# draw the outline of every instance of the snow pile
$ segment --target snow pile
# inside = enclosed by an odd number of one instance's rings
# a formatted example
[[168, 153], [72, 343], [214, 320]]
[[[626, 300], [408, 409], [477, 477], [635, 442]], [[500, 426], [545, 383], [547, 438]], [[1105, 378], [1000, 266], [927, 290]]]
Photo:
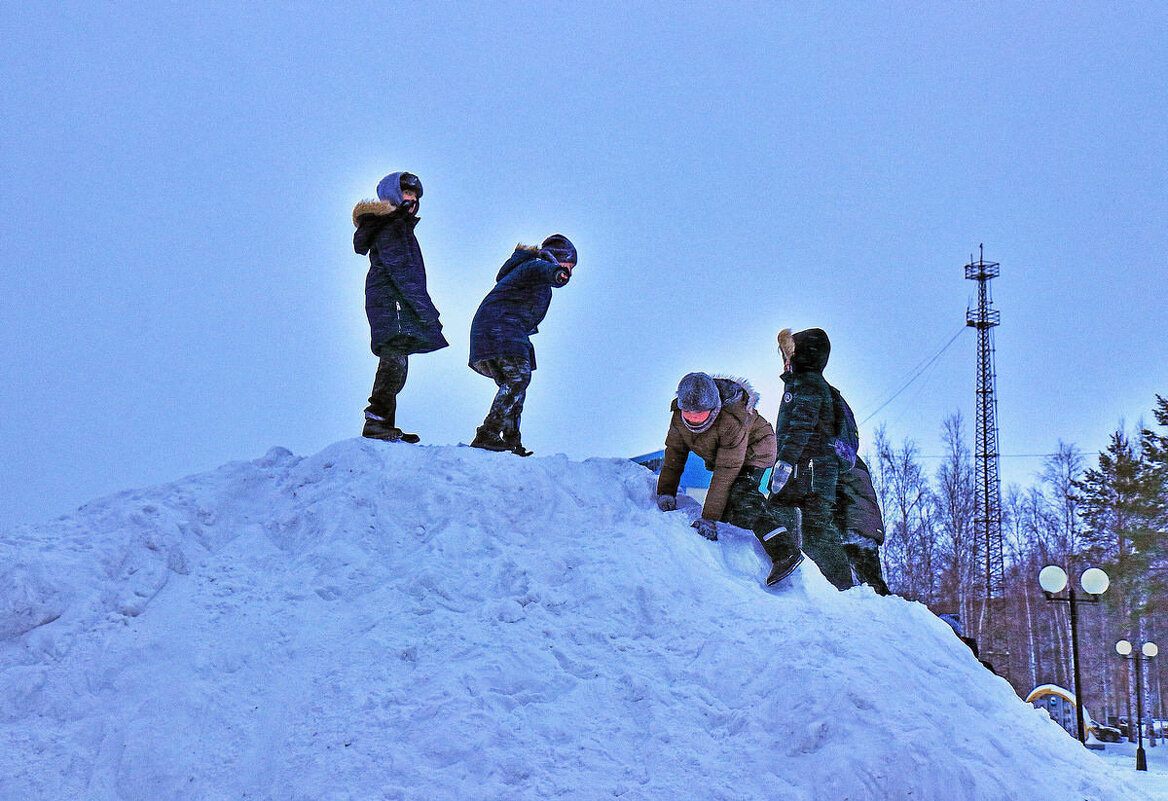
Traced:
[[0, 799], [305, 799], [851, 799], [1122, 799], [1135, 789], [979, 665], [950, 629], [921, 606], [859, 589], [836, 594], [808, 561], [786, 586], [769, 593], [759, 586], [766, 567], [751, 535], [733, 529], [709, 543], [688, 528], [689, 508], [663, 516], [653, 505], [653, 478], [645, 469], [624, 460], [526, 459], [456, 447], [422, 447], [352, 439], [304, 459], [275, 448], [263, 459], [96, 501], [60, 520], [0, 534]]

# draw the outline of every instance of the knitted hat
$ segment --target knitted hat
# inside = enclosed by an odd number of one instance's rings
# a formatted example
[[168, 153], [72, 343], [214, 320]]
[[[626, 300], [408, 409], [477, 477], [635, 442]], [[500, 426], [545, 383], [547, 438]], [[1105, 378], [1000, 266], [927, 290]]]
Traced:
[[403, 189], [412, 189], [420, 200], [424, 191], [420, 179], [414, 174], [407, 172], [395, 172], [384, 177], [377, 186], [377, 195], [379, 200], [386, 201], [395, 206], [400, 206], [403, 201], [402, 193]]
[[703, 372], [696, 372], [685, 375], [678, 386], [677, 401], [679, 409], [683, 412], [711, 412], [701, 424], [691, 424], [682, 414], [682, 420], [685, 426], [694, 433], [704, 432], [712, 426], [722, 406], [721, 395], [713, 378]]
[[577, 262], [577, 252], [575, 247], [569, 239], [561, 234], [554, 234], [547, 237], [540, 246], [540, 250], [546, 250], [552, 253], [560, 263], [567, 263], [575, 266]]
[[683, 411], [691, 412], [712, 410], [718, 408], [721, 402], [720, 395], [713, 379], [709, 375], [702, 372], [691, 372], [682, 378], [678, 386], [677, 393], [678, 407]]

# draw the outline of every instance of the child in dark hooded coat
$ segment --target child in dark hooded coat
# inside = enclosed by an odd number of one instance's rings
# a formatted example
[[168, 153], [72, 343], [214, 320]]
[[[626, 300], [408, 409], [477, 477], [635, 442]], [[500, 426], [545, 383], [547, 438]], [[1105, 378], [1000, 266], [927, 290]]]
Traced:
[[427, 292], [425, 266], [414, 230], [419, 221], [417, 211], [423, 188], [418, 177], [406, 171], [386, 175], [377, 186], [378, 200], [362, 200], [353, 209], [354, 252], [369, 256], [370, 266], [366, 281], [366, 311], [371, 333], [371, 348], [379, 363], [365, 417], [362, 436], [391, 441], [419, 442], [418, 435], [403, 432], [396, 424], [397, 396], [404, 386], [408, 369], [408, 355], [433, 351], [446, 347], [438, 312]]
[[802, 550], [814, 560], [826, 578], [840, 590], [853, 586], [851, 568], [843, 549], [834, 518], [839, 461], [834, 445], [836, 430], [835, 402], [830, 388], [822, 374], [830, 354], [830, 342], [824, 330], [813, 328], [793, 334], [786, 328], [778, 334], [779, 348], [784, 358], [784, 393], [775, 427], [778, 459], [772, 475], [770, 503], [779, 506], [781, 521], [801, 532]]
[[529, 337], [536, 333], [549, 308], [553, 289], [566, 285], [577, 262], [576, 248], [564, 235], [555, 234], [546, 238], [539, 247], [519, 245], [498, 272], [495, 286], [480, 304], [471, 324], [469, 366], [475, 371], [495, 381], [497, 392], [489, 411], [470, 445], [496, 451], [510, 451], [522, 456], [531, 455], [522, 444], [520, 428], [522, 411], [532, 371], [536, 368], [535, 350]]

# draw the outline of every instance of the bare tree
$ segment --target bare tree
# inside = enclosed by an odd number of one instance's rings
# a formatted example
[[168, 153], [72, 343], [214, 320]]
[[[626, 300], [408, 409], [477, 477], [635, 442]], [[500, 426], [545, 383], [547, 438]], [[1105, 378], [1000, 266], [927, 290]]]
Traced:
[[959, 411], [944, 419], [942, 437], [945, 448], [944, 458], [937, 471], [935, 498], [937, 530], [938, 535], [939, 601], [954, 610], [958, 610], [964, 619], [969, 620], [973, 613], [972, 604], [978, 564], [976, 532], [974, 525], [977, 500], [974, 468], [969, 447], [966, 443], [963, 419]]
[[906, 439], [898, 451], [888, 440], [884, 428], [880, 426], [875, 432], [876, 470], [873, 476], [875, 487], [880, 498], [885, 520], [886, 534], [884, 552], [890, 589], [903, 597], [932, 604], [936, 597], [937, 577], [935, 560], [936, 540], [933, 528], [933, 497], [926, 474], [918, 461], [918, 446], [910, 439]]

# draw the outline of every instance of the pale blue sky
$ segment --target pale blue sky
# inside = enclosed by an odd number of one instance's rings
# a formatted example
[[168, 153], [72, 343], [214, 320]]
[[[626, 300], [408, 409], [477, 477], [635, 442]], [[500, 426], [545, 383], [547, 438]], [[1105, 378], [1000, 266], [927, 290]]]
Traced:
[[[993, 291], [1004, 324], [996, 332], [1002, 453], [1047, 453], [1063, 438], [1093, 453], [1122, 418], [1133, 424], [1168, 387], [1164, 302], [1168, 248], [1168, 8], [1163, 4], [692, 3], [427, 3], [309, 4], [7, 3], [0, 11], [0, 371], [0, 525], [48, 519], [100, 494], [173, 479], [284, 446], [304, 456], [358, 432], [375, 365], [363, 312], [364, 260], [351, 252], [351, 209], [388, 171], [411, 170], [426, 184], [418, 236], [451, 348], [413, 359], [398, 419], [433, 444], [469, 440], [495, 389], [465, 366], [469, 319], [513, 246], [562, 230], [578, 244], [581, 262], [570, 286], [558, 291], [535, 343], [539, 359], [523, 423], [524, 441], [539, 454], [628, 456], [660, 448], [675, 381], [692, 369], [747, 375], [762, 393], [762, 411], [773, 420], [780, 394], [777, 329], [823, 326], [835, 345], [826, 375], [865, 417], [910, 371], [959, 331], [974, 288], [961, 269], [980, 242], [1003, 269]], [[867, 443], [878, 420], [936, 454], [942, 418], [959, 408], [973, 426], [974, 340], [970, 329], [911, 387], [864, 428]], [[1004, 459], [1003, 478], [1026, 483], [1041, 459]]]

